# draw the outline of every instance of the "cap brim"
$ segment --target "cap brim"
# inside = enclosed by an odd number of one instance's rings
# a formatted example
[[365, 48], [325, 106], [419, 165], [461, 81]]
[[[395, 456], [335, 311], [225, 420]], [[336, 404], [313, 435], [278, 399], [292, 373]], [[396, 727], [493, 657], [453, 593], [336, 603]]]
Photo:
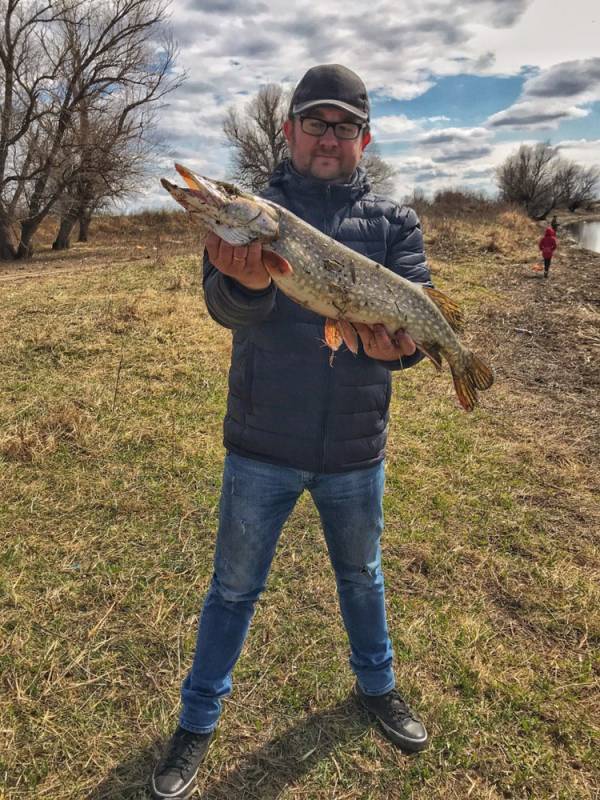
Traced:
[[321, 106], [333, 106], [349, 112], [364, 122], [368, 121], [370, 115], [351, 105], [335, 99], [322, 99], [320, 100], [315, 100], [296, 105], [292, 107], [292, 113], [295, 115], [314, 107]]

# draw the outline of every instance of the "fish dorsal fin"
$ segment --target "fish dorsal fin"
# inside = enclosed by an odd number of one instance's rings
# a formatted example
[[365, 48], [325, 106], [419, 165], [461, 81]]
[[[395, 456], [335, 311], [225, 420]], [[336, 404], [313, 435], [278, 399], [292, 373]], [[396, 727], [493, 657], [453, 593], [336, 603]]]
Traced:
[[429, 287], [422, 287], [424, 291], [427, 295], [437, 307], [453, 330], [459, 333], [463, 325], [463, 317], [462, 312], [458, 304], [442, 292], [436, 289]]

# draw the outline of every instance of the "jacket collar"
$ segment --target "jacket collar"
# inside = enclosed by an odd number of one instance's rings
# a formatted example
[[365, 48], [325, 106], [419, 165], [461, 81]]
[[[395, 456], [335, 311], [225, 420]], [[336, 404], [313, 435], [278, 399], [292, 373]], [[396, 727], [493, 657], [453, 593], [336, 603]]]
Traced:
[[355, 201], [372, 189], [366, 173], [362, 167], [358, 166], [348, 183], [335, 183], [304, 176], [297, 172], [293, 166], [290, 159], [286, 159], [278, 165], [270, 179], [270, 186], [277, 188], [292, 196], [302, 195], [316, 199], [325, 196], [329, 191], [329, 195], [334, 201], [345, 202]]

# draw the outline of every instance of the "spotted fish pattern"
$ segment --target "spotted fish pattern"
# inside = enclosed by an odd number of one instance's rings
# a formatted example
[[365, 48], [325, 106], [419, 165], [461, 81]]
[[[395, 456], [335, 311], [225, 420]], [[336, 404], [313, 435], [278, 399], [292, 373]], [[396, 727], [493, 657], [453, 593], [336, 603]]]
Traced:
[[[462, 329], [462, 315], [459, 306], [439, 290], [411, 282], [327, 236], [277, 204], [241, 191], [233, 185], [196, 175], [182, 165], [175, 165], [189, 188], [181, 188], [163, 179], [161, 183], [201, 226], [216, 233], [231, 244], [240, 246], [256, 240], [263, 242], [264, 262], [276, 285], [293, 300], [326, 318], [324, 338], [334, 352], [343, 342], [355, 353], [358, 349], [358, 338], [351, 323], [383, 324], [392, 339], [400, 331], [406, 332], [440, 371], [444, 359], [449, 365], [458, 399], [464, 410], [472, 411], [478, 403], [478, 391], [488, 389], [494, 382], [493, 372], [485, 362], [462, 344], [456, 334]], [[273, 267], [275, 258], [284, 259], [293, 269], [285, 273]]]

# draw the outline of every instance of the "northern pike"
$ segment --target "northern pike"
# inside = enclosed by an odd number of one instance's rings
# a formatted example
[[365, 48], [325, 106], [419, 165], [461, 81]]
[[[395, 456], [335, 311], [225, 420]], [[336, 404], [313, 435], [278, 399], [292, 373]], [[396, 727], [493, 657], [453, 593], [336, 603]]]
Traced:
[[[358, 336], [351, 323], [383, 324], [392, 340], [399, 331], [406, 332], [440, 371], [443, 357], [449, 364], [459, 402], [469, 412], [478, 404], [477, 390], [487, 390], [493, 383], [493, 372], [484, 361], [461, 344], [456, 334], [462, 328], [462, 314], [457, 304], [437, 289], [408, 281], [391, 270], [323, 234], [288, 210], [273, 202], [245, 192], [230, 184], [196, 175], [177, 163], [176, 168], [189, 188], [182, 188], [162, 178], [161, 184], [201, 227], [214, 232], [231, 245], [243, 246], [257, 240], [263, 244], [263, 261], [276, 286], [293, 300], [325, 318], [325, 340], [334, 353], [344, 341], [352, 352], [358, 352]], [[285, 271], [280, 268], [282, 259], [287, 262]]]

